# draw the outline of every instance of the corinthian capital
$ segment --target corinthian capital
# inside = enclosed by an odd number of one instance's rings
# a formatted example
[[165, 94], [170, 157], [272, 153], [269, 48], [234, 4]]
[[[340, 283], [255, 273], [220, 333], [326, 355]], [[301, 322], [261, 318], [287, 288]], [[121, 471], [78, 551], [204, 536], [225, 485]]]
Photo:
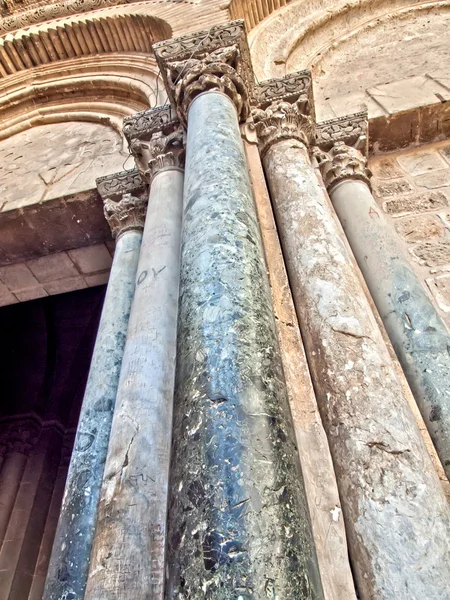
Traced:
[[364, 155], [357, 149], [342, 142], [336, 142], [327, 153], [315, 147], [314, 154], [319, 166], [325, 186], [330, 191], [334, 186], [342, 181], [350, 179], [363, 181], [370, 186], [370, 181], [371, 173], [367, 166], [367, 161]]
[[99, 178], [96, 181], [98, 191], [103, 200], [104, 206], [104, 215], [111, 229], [113, 238], [117, 238], [125, 232], [132, 230], [142, 230], [144, 226], [148, 195], [148, 187], [140, 176], [139, 171], [136, 169], [131, 171], [126, 171]]
[[183, 168], [185, 155], [184, 148], [184, 133], [176, 114], [169, 105], [149, 109], [125, 119], [123, 131], [142, 177], [150, 183], [157, 172], [166, 167], [174, 167]]
[[265, 154], [273, 144], [286, 139], [294, 139], [308, 147], [314, 139], [315, 119], [311, 74], [307, 69], [287, 76], [266, 81], [258, 85], [255, 92], [255, 98], [256, 104], [252, 111], [252, 115], [258, 137], [261, 154]]
[[250, 100], [253, 93], [254, 79], [245, 29], [244, 21], [234, 21], [229, 23], [155, 44], [153, 49], [165, 83], [172, 106], [176, 107], [181, 122], [185, 124], [189, 107], [194, 98], [203, 92], [212, 91], [219, 91], [230, 97], [236, 107], [239, 118], [242, 122], [248, 117], [250, 110]]

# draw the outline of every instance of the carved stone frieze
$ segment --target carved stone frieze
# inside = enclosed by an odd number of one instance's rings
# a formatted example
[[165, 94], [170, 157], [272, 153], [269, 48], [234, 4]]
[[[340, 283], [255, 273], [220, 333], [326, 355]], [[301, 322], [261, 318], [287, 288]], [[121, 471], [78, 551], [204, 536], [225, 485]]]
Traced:
[[363, 154], [357, 149], [342, 142], [336, 142], [327, 153], [317, 147], [314, 150], [314, 155], [319, 166], [325, 186], [330, 191], [334, 186], [342, 181], [350, 179], [363, 181], [370, 186], [370, 182], [371, 172], [367, 166], [367, 160]]
[[135, 159], [136, 164], [143, 178], [150, 183], [157, 172], [163, 168], [172, 166], [183, 168], [185, 155], [184, 146], [184, 132], [176, 115], [170, 105], [145, 110], [124, 120], [124, 133], [129, 145], [130, 150]]
[[7, 432], [8, 452], [16, 452], [28, 455], [35, 444], [39, 436], [42, 427], [37, 421], [31, 418], [26, 418], [22, 420], [16, 420], [10, 423]]
[[309, 148], [315, 137], [315, 116], [311, 76], [310, 71], [302, 71], [277, 79], [273, 79], [263, 82], [257, 86], [255, 94], [256, 105], [252, 111], [252, 115], [256, 130], [262, 157], [273, 144], [285, 139], [295, 139]]
[[181, 122], [185, 124], [189, 107], [194, 98], [204, 92], [215, 90], [223, 93], [230, 97], [237, 109], [240, 121], [244, 121], [249, 116], [251, 100], [254, 92], [254, 79], [245, 29], [243, 21], [234, 21], [229, 23], [155, 44], [153, 49], [162, 74], [171, 103], [177, 110]]
[[368, 115], [366, 110], [356, 113], [326, 121], [317, 124], [316, 137], [316, 144], [321, 150], [328, 151], [337, 142], [344, 142], [346, 145], [358, 148], [366, 157], [368, 152]]
[[146, 210], [148, 198], [148, 187], [142, 178], [138, 170], [134, 170], [121, 172], [99, 178], [96, 181], [98, 191], [104, 202], [104, 211], [105, 217], [111, 229], [113, 238], [117, 238], [123, 233], [130, 230], [142, 230], [144, 226]]

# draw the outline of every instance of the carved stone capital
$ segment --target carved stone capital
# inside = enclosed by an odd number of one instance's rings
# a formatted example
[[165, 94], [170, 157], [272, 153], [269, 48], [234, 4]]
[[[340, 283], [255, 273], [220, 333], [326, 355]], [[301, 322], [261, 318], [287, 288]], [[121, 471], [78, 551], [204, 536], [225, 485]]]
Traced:
[[219, 91], [230, 97], [236, 107], [240, 121], [245, 121], [250, 112], [250, 105], [254, 87], [254, 79], [245, 29], [244, 21], [234, 21], [229, 23], [155, 44], [153, 49], [164, 80], [171, 103], [176, 109], [182, 123], [186, 125], [189, 106], [195, 97], [207, 91]]
[[272, 145], [280, 141], [294, 139], [309, 147], [315, 138], [315, 116], [311, 76], [310, 71], [305, 70], [279, 78], [273, 79], [263, 82], [257, 86], [255, 94], [256, 105], [252, 111], [252, 115], [256, 130], [261, 154], [264, 155]]
[[142, 177], [150, 183], [157, 172], [163, 168], [173, 166], [183, 169], [185, 156], [184, 145], [184, 132], [176, 115], [170, 105], [166, 105], [141, 112], [125, 119], [123, 131]]
[[331, 191], [334, 186], [343, 181], [350, 179], [364, 181], [370, 188], [370, 181], [371, 173], [367, 166], [367, 161], [364, 155], [360, 151], [353, 147], [347, 145], [343, 142], [336, 142], [327, 153], [317, 147], [314, 150], [314, 155], [319, 166], [324, 183], [328, 191]]
[[327, 151], [331, 149], [334, 143], [338, 142], [342, 142], [359, 150], [367, 157], [368, 155], [368, 116], [367, 111], [360, 112], [322, 122], [317, 124], [316, 137], [316, 145], [322, 150]]
[[125, 171], [96, 179], [97, 188], [104, 203], [104, 213], [112, 232], [113, 238], [117, 238], [126, 231], [133, 230], [142, 230], [144, 226], [146, 210], [148, 198], [148, 187], [143, 180], [137, 169], [130, 171]]
[[8, 448], [8, 452], [16, 452], [28, 455], [37, 441], [41, 430], [41, 426], [37, 421], [30, 418], [26, 418], [22, 420], [13, 421], [9, 424], [6, 436]]
[[147, 199], [145, 198], [134, 196], [130, 193], [125, 193], [120, 201], [118, 202], [108, 198], [104, 200], [104, 215], [111, 229], [113, 238], [117, 238], [127, 231], [134, 230], [143, 230], [145, 219], [147, 204]]

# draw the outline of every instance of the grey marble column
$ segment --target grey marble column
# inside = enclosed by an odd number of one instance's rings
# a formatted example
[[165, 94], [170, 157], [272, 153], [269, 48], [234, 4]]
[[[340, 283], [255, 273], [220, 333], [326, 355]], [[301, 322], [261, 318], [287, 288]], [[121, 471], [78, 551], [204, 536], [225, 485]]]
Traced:
[[[105, 200], [105, 215], [109, 222], [116, 240], [116, 247], [81, 412], [48, 572], [43, 600], [83, 600], [88, 572], [103, 473], [111, 426], [131, 304], [135, 286], [135, 279], [145, 215], [146, 199], [138, 195], [145, 189], [139, 175], [124, 172], [97, 181], [99, 189]], [[136, 188], [136, 179], [140, 186]]]
[[399, 243], [395, 232], [372, 196], [369, 185], [369, 175], [365, 157], [357, 150], [342, 143], [336, 143], [327, 154], [318, 154], [321, 171], [331, 199], [386, 329], [412, 390], [448, 478], [450, 477], [450, 335]]
[[438, 600], [447, 595], [450, 588], [449, 552], [450, 528], [450, 510], [375, 319], [354, 267], [336, 218], [310, 163], [307, 146], [314, 139], [310, 75], [304, 72], [261, 84], [261, 96], [266, 100], [254, 114], [264, 165], [273, 203], [294, 299], [321, 414], [328, 437], [338, 482], [348, 537], [350, 554], [358, 592], [362, 600]]
[[162, 600], [164, 592], [164, 569], [168, 491], [176, 349], [183, 183], [183, 165], [182, 132], [173, 131], [172, 135], [164, 136], [159, 131], [153, 134], [152, 152], [162, 151], [149, 162], [150, 195], [137, 274], [137, 283], [130, 316], [109, 446], [85, 600]]
[[[188, 115], [182, 249], [182, 261], [172, 467], [168, 532], [167, 599], [184, 598], [233, 599], [270, 598], [323, 599], [323, 595], [302, 477], [279, 352], [265, 262], [238, 119], [245, 114], [246, 95], [241, 64], [236, 64], [236, 53], [227, 48], [214, 64], [224, 44], [241, 44], [240, 57], [245, 51], [242, 25], [231, 25], [157, 45], [155, 52], [164, 73], [174, 64], [169, 89], [174, 90], [181, 119]], [[180, 47], [196, 48], [202, 57], [202, 41], [208, 39], [207, 50], [215, 53], [208, 59], [166, 64], [166, 59], [176, 60]], [[184, 78], [178, 89], [175, 80]]]

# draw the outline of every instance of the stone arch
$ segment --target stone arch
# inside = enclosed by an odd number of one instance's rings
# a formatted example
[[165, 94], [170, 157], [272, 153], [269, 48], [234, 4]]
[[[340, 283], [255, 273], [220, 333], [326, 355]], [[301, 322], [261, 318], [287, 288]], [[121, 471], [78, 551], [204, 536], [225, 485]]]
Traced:
[[[427, 2], [412, 0], [340, 0], [336, 1], [324, 0], [313, 3], [308, 0], [295, 0], [260, 22], [250, 33], [250, 43], [255, 73], [259, 79], [274, 77], [308, 67], [312, 69], [319, 119], [325, 119], [360, 110], [367, 105], [370, 117], [390, 114], [394, 108], [391, 101], [384, 101], [389, 96], [400, 95], [407, 104], [406, 94], [421, 98], [422, 104], [431, 104], [450, 97], [450, 88], [445, 73], [449, 69], [447, 48], [450, 42], [450, 2], [446, 0]], [[393, 87], [380, 90], [377, 88], [387, 85]], [[399, 82], [408, 78], [404, 85]]]
[[172, 31], [169, 25], [157, 16], [136, 14], [120, 14], [85, 18], [75, 17], [62, 23], [53, 22], [43, 25], [36, 30], [23, 31], [8, 35], [0, 40], [0, 78], [28, 69], [58, 61], [107, 53], [127, 53], [132, 52], [149, 54], [153, 43], [171, 37]]

